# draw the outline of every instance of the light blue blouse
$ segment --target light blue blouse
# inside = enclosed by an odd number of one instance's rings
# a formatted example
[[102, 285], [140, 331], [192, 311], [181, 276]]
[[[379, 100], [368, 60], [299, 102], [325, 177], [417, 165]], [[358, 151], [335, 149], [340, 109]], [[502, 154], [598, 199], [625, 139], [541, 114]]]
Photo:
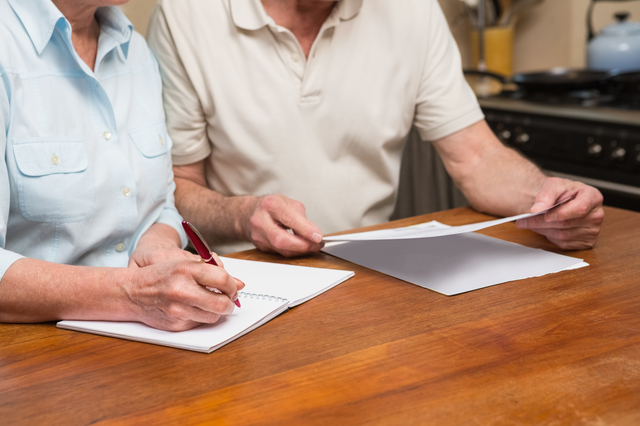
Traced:
[[125, 267], [141, 235], [154, 223], [168, 224], [178, 231], [185, 246], [186, 238], [180, 224], [181, 218], [174, 206], [174, 187], [170, 156], [171, 141], [166, 131], [161, 93], [161, 81], [156, 63], [145, 42], [117, 7], [99, 8], [97, 15], [101, 28], [95, 71], [91, 70], [79, 57], [72, 46], [70, 24], [50, 0], [0, 0], [0, 147], [4, 159], [0, 163], [0, 279], [12, 263], [23, 256], [59, 263], [99, 266]]

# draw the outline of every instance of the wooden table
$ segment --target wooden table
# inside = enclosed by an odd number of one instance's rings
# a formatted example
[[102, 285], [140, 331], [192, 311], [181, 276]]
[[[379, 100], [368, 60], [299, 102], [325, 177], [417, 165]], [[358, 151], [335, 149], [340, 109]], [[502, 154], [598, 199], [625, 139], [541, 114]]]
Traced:
[[[600, 239], [594, 250], [568, 253], [588, 261], [591, 267], [498, 285], [450, 298], [323, 254], [287, 261], [279, 257], [251, 251], [237, 254], [241, 258], [355, 270], [355, 277], [213, 353], [204, 354], [57, 329], [53, 323], [32, 325], [0, 325], [0, 424], [196, 424], [205, 422], [231, 424], [481, 424], [640, 424], [640, 214], [608, 207]], [[394, 222], [385, 226], [403, 226], [434, 219], [454, 226], [491, 218], [464, 208]], [[511, 223], [488, 229], [482, 233], [526, 245], [556, 251], [545, 239], [529, 231], [519, 230]]]

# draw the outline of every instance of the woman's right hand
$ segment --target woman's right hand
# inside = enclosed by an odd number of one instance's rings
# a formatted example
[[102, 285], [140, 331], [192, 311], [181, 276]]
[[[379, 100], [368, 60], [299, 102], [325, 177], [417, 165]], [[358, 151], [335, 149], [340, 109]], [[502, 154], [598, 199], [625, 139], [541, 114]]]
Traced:
[[[123, 286], [125, 300], [130, 302], [135, 319], [155, 328], [172, 331], [181, 331], [193, 328], [201, 324], [215, 323], [221, 316], [231, 314], [235, 308], [234, 301], [237, 297], [237, 292], [245, 287], [244, 283], [230, 276], [224, 268], [193, 260], [178, 260], [170, 262], [165, 262], [133, 270], [132, 280]], [[207, 290], [207, 288], [219, 290], [219, 292]]]

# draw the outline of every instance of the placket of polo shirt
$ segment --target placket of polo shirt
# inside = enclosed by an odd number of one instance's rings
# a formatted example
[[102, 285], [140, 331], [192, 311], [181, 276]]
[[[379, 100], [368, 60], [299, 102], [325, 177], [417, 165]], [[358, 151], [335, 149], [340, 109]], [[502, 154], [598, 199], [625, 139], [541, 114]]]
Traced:
[[335, 27], [341, 20], [333, 13], [322, 26], [313, 44], [309, 54], [309, 58], [305, 58], [302, 48], [296, 37], [291, 31], [272, 22], [269, 26], [277, 42], [277, 50], [281, 59], [287, 68], [291, 71], [294, 84], [299, 95], [300, 102], [304, 104], [312, 104], [320, 101], [320, 92], [328, 64], [329, 50]]
[[336, 23], [324, 24], [313, 44], [309, 54], [300, 90], [300, 102], [303, 104], [315, 104], [321, 101], [321, 90], [328, 70], [330, 57], [330, 48]]
[[290, 70], [293, 82], [297, 93], [299, 93], [302, 86], [302, 81], [304, 77], [306, 62], [302, 49], [295, 36], [287, 29], [272, 23], [269, 27], [276, 41], [276, 48], [279, 55], [286, 68]]

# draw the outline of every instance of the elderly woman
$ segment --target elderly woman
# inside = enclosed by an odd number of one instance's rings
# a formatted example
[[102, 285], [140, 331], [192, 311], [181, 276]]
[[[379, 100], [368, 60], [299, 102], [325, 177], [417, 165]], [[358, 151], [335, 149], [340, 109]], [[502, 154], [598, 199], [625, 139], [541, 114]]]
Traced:
[[[211, 323], [234, 309], [233, 299], [244, 285], [219, 268], [198, 262], [198, 258], [181, 249], [187, 243], [173, 199], [174, 186], [170, 158], [171, 141], [165, 128], [161, 94], [161, 83], [157, 66], [142, 37], [133, 31], [131, 24], [115, 5], [127, 0], [0, 0], [0, 147], [4, 157], [0, 164], [0, 322], [35, 322], [65, 319], [140, 321], [157, 328], [181, 331], [202, 323]], [[220, 289], [221, 294], [208, 291], [205, 287]]]

